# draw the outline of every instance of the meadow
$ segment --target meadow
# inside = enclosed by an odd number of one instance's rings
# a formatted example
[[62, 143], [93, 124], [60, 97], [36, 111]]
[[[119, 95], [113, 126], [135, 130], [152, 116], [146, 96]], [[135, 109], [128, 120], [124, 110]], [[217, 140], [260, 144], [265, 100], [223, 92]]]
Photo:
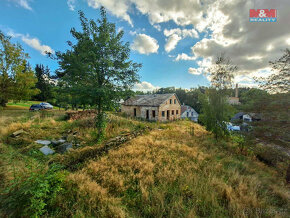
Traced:
[[[153, 123], [127, 118], [117, 113], [109, 113], [104, 142], [95, 144], [94, 123], [91, 119], [85, 118], [78, 120], [67, 120], [65, 112], [56, 110], [44, 113], [32, 113], [25, 110], [2, 110], [0, 116], [0, 191], [0, 217], [34, 216], [57, 217], [289, 217], [289, 187], [285, 182], [285, 175], [274, 168], [258, 160], [249, 149], [241, 149], [238, 143], [231, 139], [216, 141], [213, 136], [198, 124], [188, 121], [178, 121], [167, 123]], [[33, 141], [40, 139], [57, 139], [65, 135], [80, 145], [65, 154], [56, 154], [45, 156], [39, 151], [40, 146]], [[127, 135], [134, 132], [141, 133], [127, 142], [111, 148], [108, 152], [95, 154], [91, 153], [117, 137]], [[20, 128], [26, 132], [19, 137], [13, 138], [11, 134]], [[69, 132], [77, 132], [76, 136], [71, 136]], [[82, 160], [78, 162], [69, 160]]]

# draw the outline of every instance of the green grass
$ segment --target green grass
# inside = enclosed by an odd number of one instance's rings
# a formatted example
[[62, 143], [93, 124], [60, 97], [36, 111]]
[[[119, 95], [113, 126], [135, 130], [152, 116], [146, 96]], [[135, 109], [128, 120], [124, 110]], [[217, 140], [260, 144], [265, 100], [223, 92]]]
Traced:
[[33, 104], [38, 104], [42, 102], [40, 101], [24, 101], [26, 102], [20, 101], [22, 102], [11, 102], [7, 103], [7, 106], [10, 107], [26, 108], [28, 108]]

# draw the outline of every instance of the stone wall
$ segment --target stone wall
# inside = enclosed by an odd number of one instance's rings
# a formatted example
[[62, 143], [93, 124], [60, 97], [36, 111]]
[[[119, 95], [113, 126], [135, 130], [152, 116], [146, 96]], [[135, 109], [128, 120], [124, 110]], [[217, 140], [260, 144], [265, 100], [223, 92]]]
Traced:
[[[161, 106], [160, 104], [159, 113], [159, 121], [163, 121], [172, 120], [180, 119], [181, 107], [181, 106], [178, 100], [175, 95], [174, 95], [164, 103]], [[169, 119], [167, 116], [167, 111], [169, 111]], [[162, 116], [162, 111], [164, 111], [164, 116]]]
[[[172, 120], [180, 119], [181, 111], [181, 106], [178, 100], [175, 95], [169, 99], [158, 107], [148, 106], [131, 106], [121, 105], [121, 111], [132, 117], [134, 117], [134, 108], [136, 108], [136, 117], [144, 119], [147, 119], [147, 110], [149, 115], [148, 120], [157, 121], [157, 120], [161, 121], [165, 121]], [[155, 111], [155, 118], [153, 115], [153, 111]], [[164, 111], [164, 116], [162, 116], [162, 111]], [[167, 116], [167, 111], [169, 111], [169, 116]]]
[[[136, 117], [139, 118], [146, 119], [147, 111], [148, 109], [149, 120], [156, 121], [158, 120], [158, 107], [142, 106], [131, 106], [121, 105], [121, 112], [123, 112], [132, 117], [134, 117], [134, 108], [136, 108]], [[155, 111], [155, 117], [153, 117], [153, 111]]]

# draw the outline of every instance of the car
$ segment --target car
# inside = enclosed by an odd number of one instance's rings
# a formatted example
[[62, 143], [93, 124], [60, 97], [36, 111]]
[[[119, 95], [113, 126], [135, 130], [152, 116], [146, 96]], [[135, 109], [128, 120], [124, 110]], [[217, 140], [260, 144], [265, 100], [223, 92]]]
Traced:
[[39, 104], [41, 106], [45, 109], [53, 109], [53, 106], [52, 105], [48, 103], [43, 102]]
[[44, 109], [41, 105], [37, 104], [34, 104], [30, 106], [29, 110], [32, 111], [39, 111]]

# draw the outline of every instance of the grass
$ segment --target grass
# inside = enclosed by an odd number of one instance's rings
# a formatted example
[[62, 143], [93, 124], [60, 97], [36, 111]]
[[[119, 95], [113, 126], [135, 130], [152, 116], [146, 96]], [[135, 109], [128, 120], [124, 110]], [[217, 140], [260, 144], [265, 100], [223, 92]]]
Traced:
[[21, 101], [19, 102], [8, 102], [7, 105], [7, 109], [27, 109], [33, 104], [38, 104], [42, 102], [40, 101]]
[[[62, 183], [60, 193], [54, 198], [53, 203], [44, 199], [46, 205], [41, 215], [49, 217], [186, 217], [289, 217], [289, 188], [285, 183], [284, 175], [259, 161], [250, 153], [241, 153], [238, 146], [230, 141], [221, 141], [217, 143], [209, 133], [201, 126], [188, 121], [178, 121], [164, 124], [144, 122], [122, 117], [117, 114], [110, 114], [106, 131], [105, 142], [119, 135], [143, 129], [148, 125], [152, 130], [125, 143], [120, 148], [111, 150], [106, 154], [87, 159], [84, 163], [75, 167], [74, 171], [60, 170], [65, 179]], [[41, 165], [42, 172], [47, 176], [51, 167], [48, 163], [59, 154], [45, 157], [39, 153], [38, 148], [34, 141], [38, 139], [49, 139], [58, 138], [72, 131], [78, 132], [74, 139], [82, 145], [73, 152], [61, 156], [68, 157], [73, 154], [81, 155], [83, 151], [100, 146], [94, 143], [94, 125], [90, 120], [68, 121], [63, 119], [64, 113], [53, 111], [45, 117], [41, 117], [41, 113], [34, 113], [15, 111], [6, 111], [0, 118], [0, 180], [1, 178], [0, 190], [6, 190], [13, 180], [19, 177], [26, 181], [27, 176], [35, 174], [35, 166]], [[8, 136], [17, 129], [24, 129], [27, 133], [20, 137], [14, 139]], [[8, 210], [0, 206], [0, 217], [9, 215]]]

